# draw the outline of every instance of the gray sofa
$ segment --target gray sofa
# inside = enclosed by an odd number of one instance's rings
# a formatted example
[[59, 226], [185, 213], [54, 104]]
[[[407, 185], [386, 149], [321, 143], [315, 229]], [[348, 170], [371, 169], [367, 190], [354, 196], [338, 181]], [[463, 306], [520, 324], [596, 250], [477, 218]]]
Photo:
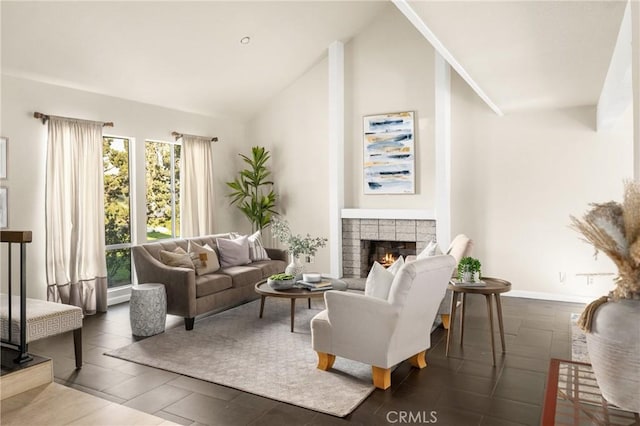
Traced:
[[167, 313], [184, 317], [186, 330], [193, 330], [195, 317], [202, 314], [235, 306], [260, 297], [254, 290], [255, 284], [273, 274], [283, 272], [286, 266], [287, 254], [285, 250], [265, 248], [271, 260], [258, 261], [245, 265], [222, 268], [210, 274], [196, 275], [194, 269], [167, 266], [160, 261], [160, 250], [172, 251], [179, 247], [187, 251], [189, 239], [201, 245], [207, 244], [219, 253], [215, 238], [231, 238], [229, 233], [208, 236], [149, 243], [132, 247], [136, 273], [139, 283], [161, 283], [165, 285], [167, 296]]

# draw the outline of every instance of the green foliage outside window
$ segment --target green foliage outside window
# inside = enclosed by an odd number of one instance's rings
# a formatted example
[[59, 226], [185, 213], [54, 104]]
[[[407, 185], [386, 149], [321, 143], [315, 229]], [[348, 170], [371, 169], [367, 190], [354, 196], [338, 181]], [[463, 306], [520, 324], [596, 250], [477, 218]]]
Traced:
[[[179, 237], [180, 221], [179, 201], [180, 187], [180, 161], [181, 145], [147, 141], [145, 152], [146, 174], [147, 239], [152, 240], [175, 237]], [[174, 165], [172, 174], [172, 156]]]
[[[104, 188], [105, 227], [105, 242], [107, 246], [119, 244], [127, 244], [131, 242], [130, 216], [129, 145], [130, 140], [106, 137], [103, 140]], [[106, 255], [108, 286], [112, 287], [131, 283], [131, 259], [129, 247], [119, 249], [108, 249]]]

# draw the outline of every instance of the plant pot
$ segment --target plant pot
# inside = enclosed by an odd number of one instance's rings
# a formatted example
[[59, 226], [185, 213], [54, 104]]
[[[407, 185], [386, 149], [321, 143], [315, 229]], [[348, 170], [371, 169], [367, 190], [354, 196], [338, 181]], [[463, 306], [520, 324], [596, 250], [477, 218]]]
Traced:
[[597, 382], [604, 397], [607, 401], [623, 409], [640, 413], [640, 300], [621, 300], [616, 302], [610, 301], [600, 306], [594, 313], [591, 332], [586, 334], [588, 352]]
[[303, 270], [303, 264], [297, 256], [290, 254], [290, 262], [285, 269], [286, 274], [294, 275], [296, 278], [296, 280], [301, 278]]
[[472, 282], [473, 277], [473, 273], [469, 271], [465, 272], [464, 271], [461, 275], [461, 278], [462, 282]]

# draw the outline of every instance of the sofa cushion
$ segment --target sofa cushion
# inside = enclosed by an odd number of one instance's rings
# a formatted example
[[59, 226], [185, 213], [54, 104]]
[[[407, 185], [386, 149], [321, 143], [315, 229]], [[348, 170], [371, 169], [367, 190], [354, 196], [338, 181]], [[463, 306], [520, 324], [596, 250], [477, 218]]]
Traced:
[[279, 260], [268, 260], [264, 261], [257, 261], [250, 264], [251, 267], [258, 268], [262, 274], [262, 278], [267, 278], [272, 275], [280, 273], [284, 271], [286, 267], [286, 262]]
[[220, 267], [220, 266], [216, 252], [206, 243], [204, 247], [193, 241], [189, 241], [188, 250], [196, 269], [196, 273], [199, 275], [203, 275], [217, 271]]
[[196, 276], [196, 298], [202, 297], [228, 289], [232, 287], [232, 280], [229, 276], [221, 274], [206, 274], [208, 275]]
[[248, 236], [242, 236], [237, 238], [229, 240], [230, 239], [218, 238], [216, 241], [220, 255], [220, 263], [223, 268], [233, 266], [245, 265], [251, 262], [249, 256], [249, 251]]
[[231, 277], [232, 281], [233, 287], [243, 287], [249, 285], [254, 285], [262, 279], [262, 273], [260, 269], [247, 265], [246, 266], [242, 265], [243, 266], [235, 266], [225, 267], [219, 270], [219, 273], [227, 275]]
[[159, 254], [161, 262], [168, 266], [195, 269], [195, 267], [189, 254], [180, 247], [177, 247], [174, 251], [160, 250]]

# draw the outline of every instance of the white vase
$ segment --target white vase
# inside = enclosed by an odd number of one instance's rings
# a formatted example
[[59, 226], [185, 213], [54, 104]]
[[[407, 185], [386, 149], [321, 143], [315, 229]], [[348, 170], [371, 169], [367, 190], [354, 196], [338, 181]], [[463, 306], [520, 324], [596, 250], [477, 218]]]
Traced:
[[600, 306], [594, 313], [591, 332], [586, 334], [588, 352], [597, 382], [604, 397], [607, 401], [629, 411], [640, 413], [640, 300], [621, 300], [616, 302], [608, 302]]
[[303, 264], [297, 256], [290, 254], [290, 262], [287, 266], [285, 270], [286, 274], [294, 275], [297, 279], [301, 279], [303, 271]]

